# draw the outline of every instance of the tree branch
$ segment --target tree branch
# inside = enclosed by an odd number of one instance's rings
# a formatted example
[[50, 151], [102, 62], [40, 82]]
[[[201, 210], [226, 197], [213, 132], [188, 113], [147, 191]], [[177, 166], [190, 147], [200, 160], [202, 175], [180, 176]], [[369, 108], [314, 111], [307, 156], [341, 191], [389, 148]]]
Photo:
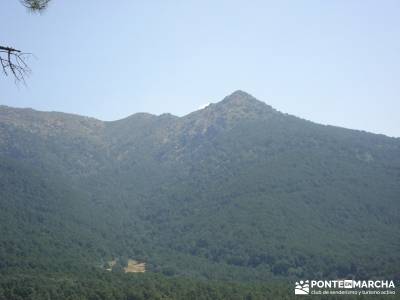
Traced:
[[29, 53], [24, 53], [17, 49], [10, 47], [0, 46], [0, 63], [4, 74], [7, 76], [10, 74], [13, 76], [16, 82], [25, 82], [25, 78], [31, 73], [31, 70], [25, 61], [26, 57], [30, 55]]
[[[11, 74], [14, 78], [16, 82], [21, 82], [25, 83], [25, 79], [31, 72], [31, 70], [25, 61], [27, 57], [32, 54], [23, 52], [17, 49], [0, 45], [0, 66], [6, 76]], [[51, 0], [19, 0], [20, 3], [28, 9], [33, 12], [40, 12], [44, 10], [48, 5]]]

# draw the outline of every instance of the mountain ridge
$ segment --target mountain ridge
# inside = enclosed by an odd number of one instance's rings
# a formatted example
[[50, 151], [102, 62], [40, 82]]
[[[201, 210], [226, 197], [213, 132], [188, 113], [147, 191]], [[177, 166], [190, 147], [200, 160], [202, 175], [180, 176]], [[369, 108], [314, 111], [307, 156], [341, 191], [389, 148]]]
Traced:
[[210, 114], [236, 114], [236, 117], [244, 117], [246, 113], [253, 117], [256, 115], [261, 115], [266, 112], [292, 118], [296, 118], [322, 126], [330, 127], [377, 135], [400, 140], [400, 137], [395, 137], [380, 133], [376, 133], [358, 129], [354, 129], [330, 124], [323, 124], [289, 114], [280, 112], [268, 104], [241, 90], [237, 90], [225, 97], [220, 101], [215, 103], [211, 103], [207, 106], [201, 109], [193, 111], [183, 116], [177, 116], [167, 112], [158, 115], [146, 112], [138, 112], [117, 120], [106, 121], [93, 117], [72, 113], [67, 113], [56, 111], [43, 111], [30, 108], [20, 108], [4, 105], [0, 105], [0, 122], [6, 120], [11, 121], [10, 118], [12, 116], [16, 118], [37, 113], [43, 117], [49, 119], [56, 119], [57, 117], [63, 119], [80, 119], [99, 124], [102, 126], [112, 125], [115, 123], [125, 123], [137, 119], [157, 120], [157, 118], [166, 119], [171, 119], [180, 120], [189, 119], [194, 116], [198, 116], [209, 117]]

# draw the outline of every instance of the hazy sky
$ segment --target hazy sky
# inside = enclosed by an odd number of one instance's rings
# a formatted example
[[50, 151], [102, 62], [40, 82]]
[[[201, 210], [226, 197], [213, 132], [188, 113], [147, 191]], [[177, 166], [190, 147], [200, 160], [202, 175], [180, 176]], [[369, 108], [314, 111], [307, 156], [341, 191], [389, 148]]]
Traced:
[[245, 90], [279, 110], [321, 123], [336, 125], [400, 137], [400, 0], [368, 1], [364, 0], [320, 1], [303, 0], [283, 1], [186, 0], [182, 1], [164, 0], [137, 1], [129, 0], [53, 0], [47, 11], [40, 15], [28, 13], [16, 0], [1, 0], [0, 19], [3, 25], [0, 34], [0, 45], [9, 45], [35, 54], [37, 58], [29, 60], [34, 73], [27, 79], [28, 87], [15, 85], [12, 79], [0, 75], [0, 104], [19, 107], [30, 107], [41, 110], [54, 110], [82, 114], [106, 120], [115, 120], [142, 111], [158, 114], [165, 112], [182, 115], [197, 109], [208, 102], [216, 102], [237, 89]]

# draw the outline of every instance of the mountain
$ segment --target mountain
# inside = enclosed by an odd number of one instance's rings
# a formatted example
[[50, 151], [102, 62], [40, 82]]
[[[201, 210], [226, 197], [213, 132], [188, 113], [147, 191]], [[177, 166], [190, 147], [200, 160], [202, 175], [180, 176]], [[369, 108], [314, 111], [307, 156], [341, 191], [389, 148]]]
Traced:
[[169, 278], [191, 278], [195, 280], [214, 280], [245, 283], [302, 278], [385, 277], [398, 278], [400, 268], [400, 139], [337, 127], [321, 125], [282, 113], [242, 91], [236, 91], [219, 102], [182, 117], [165, 114], [158, 116], [141, 113], [114, 122], [105, 122], [91, 118], [55, 112], [44, 112], [0, 106], [0, 273], [5, 274], [52, 274], [51, 278], [86, 272], [109, 276], [102, 266], [108, 261], [134, 259], [146, 263], [147, 274], [161, 273]]

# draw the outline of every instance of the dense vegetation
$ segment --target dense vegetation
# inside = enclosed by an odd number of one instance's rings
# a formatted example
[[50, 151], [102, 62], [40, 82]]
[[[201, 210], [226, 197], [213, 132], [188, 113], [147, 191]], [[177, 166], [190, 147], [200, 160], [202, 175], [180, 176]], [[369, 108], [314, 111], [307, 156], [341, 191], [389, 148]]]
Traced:
[[245, 285], [236, 283], [208, 282], [198, 280], [179, 278], [168, 278], [164, 276], [150, 274], [146, 275], [103, 273], [94, 271], [78, 275], [64, 274], [48, 274], [39, 276], [33, 275], [21, 275], [9, 276], [5, 279], [0, 279], [0, 300], [30, 299], [34, 300], [53, 299], [90, 299], [97, 300], [102, 299], [106, 300], [111, 299], [137, 300], [148, 299], [180, 299], [184, 300], [199, 299], [207, 299], [211, 300], [226, 299], [269, 299], [266, 297], [275, 297], [283, 300], [290, 293], [287, 286], [280, 284], [270, 287], [254, 284]]
[[[221, 102], [181, 118], [168, 115], [137, 114], [117, 122], [104, 122], [79, 116], [0, 107], [0, 299], [61, 299], [157, 299], [157, 297], [187, 299], [193, 294], [206, 299], [262, 299], [270, 295], [284, 295], [288, 290], [274, 280], [292, 282], [297, 278], [370, 278], [375, 277], [396, 278], [400, 274], [400, 140], [380, 135], [315, 124], [280, 112], [242, 92], [236, 92]], [[114, 258], [131, 258], [146, 262], [148, 273], [135, 275], [104, 271], [104, 263]]]

